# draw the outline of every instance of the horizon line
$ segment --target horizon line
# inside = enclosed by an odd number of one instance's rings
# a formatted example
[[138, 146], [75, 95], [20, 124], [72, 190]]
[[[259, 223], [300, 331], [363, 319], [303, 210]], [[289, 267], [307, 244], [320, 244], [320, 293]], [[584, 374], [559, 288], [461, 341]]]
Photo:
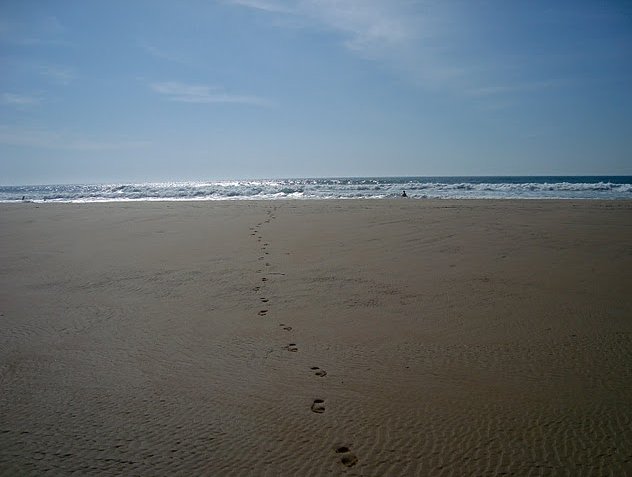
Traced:
[[74, 186], [97, 185], [124, 185], [147, 184], [165, 184], [172, 183], [176, 184], [187, 183], [221, 182], [242, 181], [268, 181], [291, 180], [328, 179], [383, 179], [406, 178], [426, 178], [430, 179], [443, 178], [526, 178], [532, 177], [537, 178], [548, 177], [555, 178], [572, 177], [576, 178], [589, 177], [601, 177], [632, 178], [632, 174], [518, 174], [514, 175], [508, 174], [501, 174], [497, 175], [487, 174], [480, 174], [476, 175], [387, 175], [381, 176], [377, 175], [359, 176], [354, 175], [346, 176], [298, 176], [253, 178], [198, 179], [160, 180], [148, 180], [144, 181], [128, 180], [97, 182], [71, 182], [16, 184], [0, 184], [0, 187], [30, 187], [53, 186]]

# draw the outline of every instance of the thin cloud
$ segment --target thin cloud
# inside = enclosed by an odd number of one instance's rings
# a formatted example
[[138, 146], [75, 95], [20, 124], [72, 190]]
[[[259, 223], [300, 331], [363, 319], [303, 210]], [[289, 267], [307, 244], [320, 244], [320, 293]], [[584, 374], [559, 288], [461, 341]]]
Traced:
[[512, 84], [489, 86], [471, 89], [466, 92], [471, 96], [479, 97], [498, 96], [516, 93], [536, 92], [557, 87], [565, 83], [563, 80], [549, 80], [547, 81], [537, 81]]
[[229, 0], [229, 3], [245, 7], [251, 8], [268, 12], [279, 13], [290, 13], [294, 10], [290, 8], [288, 4], [279, 1], [267, 0]]
[[343, 2], [332, 0], [317, 0], [302, 3], [301, 11], [333, 29], [340, 31], [348, 37], [344, 45], [351, 50], [371, 56], [377, 52], [394, 47], [404, 46], [418, 38], [417, 26], [406, 13], [404, 9], [397, 8], [397, 2], [390, 3], [367, 0], [350, 0]]
[[70, 42], [63, 40], [46, 39], [37, 37], [23, 37], [19, 38], [12, 38], [6, 41], [21, 46], [50, 46], [69, 47], [74, 45]]
[[112, 139], [104, 139], [45, 129], [38, 129], [18, 128], [7, 125], [0, 125], [0, 144], [14, 146], [48, 149], [87, 151], [99, 151], [116, 150], [145, 147], [151, 143], [143, 141], [116, 138]]
[[224, 103], [231, 103], [265, 107], [269, 107], [274, 104], [267, 99], [256, 96], [229, 94], [218, 88], [204, 85], [193, 85], [176, 82], [157, 82], [149, 85], [152, 91], [164, 96], [170, 101], [201, 104]]
[[34, 66], [35, 71], [41, 75], [58, 84], [66, 85], [70, 83], [76, 79], [76, 75], [73, 69], [66, 67], [56, 65], [46, 64], [38, 64]]
[[388, 69], [407, 82], [431, 90], [442, 90], [461, 96], [477, 97], [482, 100], [496, 96], [542, 91], [553, 86], [548, 78], [528, 84], [515, 84], [505, 71], [512, 68], [527, 70], [525, 64], [508, 60], [500, 63], [494, 60], [494, 51], [489, 49], [476, 55], [468, 53], [468, 40], [476, 34], [477, 22], [468, 23], [467, 9], [456, 8], [451, 2], [396, 0], [289, 0], [281, 1], [261, 0], [225, 0], [236, 7], [250, 8], [270, 17], [272, 25], [279, 27], [286, 25], [300, 25], [305, 28], [327, 30], [340, 37], [340, 45], [354, 55], [377, 63]]
[[72, 43], [64, 39], [63, 36], [66, 32], [66, 28], [61, 23], [56, 16], [48, 16], [35, 19], [27, 23], [21, 22], [10, 22], [6, 20], [0, 23], [0, 39], [5, 42], [16, 45], [28, 47], [47, 46], [72, 46]]
[[41, 102], [41, 98], [36, 96], [22, 94], [10, 93], [2, 93], [0, 96], [0, 103], [7, 105], [19, 107], [27, 107], [39, 105]]
[[290, 0], [285, 2], [268, 0], [227, 0], [232, 5], [249, 8], [269, 13], [280, 13], [300, 17], [304, 17], [313, 23], [321, 25], [344, 34], [348, 38], [343, 42], [349, 49], [360, 52], [365, 52], [373, 48], [403, 43], [416, 38], [416, 28], [405, 10], [397, 9], [398, 2], [382, 2], [374, 0]]
[[[445, 57], [446, 49], [449, 49], [436, 17], [427, 13], [423, 16], [410, 1], [397, 0], [387, 1], [373, 0], [290, 0], [282, 3], [265, 0], [228, 0], [231, 5], [251, 8], [266, 14], [281, 14], [289, 18], [299, 19], [299, 24], [309, 25], [313, 28], [327, 29], [341, 36], [341, 44], [352, 53], [363, 58], [380, 62], [399, 72], [409, 80], [429, 86], [445, 85], [445, 82], [465, 75], [465, 66], [452, 64]], [[433, 5], [429, 4], [427, 10]]]
[[151, 56], [158, 59], [165, 60], [185, 65], [193, 65], [193, 61], [189, 58], [185, 56], [178, 52], [173, 51], [165, 48], [159, 47], [144, 41], [139, 41], [138, 44], [139, 48], [146, 52]]
[[65, 27], [56, 16], [47, 16], [42, 19], [40, 28], [47, 32], [51, 34], [62, 34], [66, 32], [66, 28]]

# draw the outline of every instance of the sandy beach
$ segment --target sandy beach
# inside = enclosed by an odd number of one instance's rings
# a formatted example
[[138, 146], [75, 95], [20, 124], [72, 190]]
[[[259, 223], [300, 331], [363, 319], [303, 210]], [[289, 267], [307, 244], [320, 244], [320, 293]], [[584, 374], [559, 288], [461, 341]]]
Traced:
[[632, 475], [632, 201], [334, 200], [314, 201], [157, 202], [94, 204], [2, 204], [0, 211], [0, 475], [263, 475], [272, 476], [367, 475]]

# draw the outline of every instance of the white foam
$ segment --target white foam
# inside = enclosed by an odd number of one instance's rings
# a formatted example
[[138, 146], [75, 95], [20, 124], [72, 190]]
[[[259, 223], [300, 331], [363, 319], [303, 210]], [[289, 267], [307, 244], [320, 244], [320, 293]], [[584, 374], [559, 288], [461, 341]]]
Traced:
[[175, 201], [190, 200], [229, 200], [330, 199], [369, 198], [375, 199], [399, 197], [404, 189], [410, 198], [485, 198], [504, 199], [519, 198], [532, 199], [536, 198], [587, 199], [632, 199], [632, 181], [619, 183], [603, 180], [592, 182], [572, 182], [568, 181], [552, 182], [527, 177], [522, 183], [515, 180], [503, 182], [501, 177], [494, 182], [462, 178], [453, 181], [423, 178], [336, 178], [332, 179], [304, 179], [146, 183], [87, 185], [60, 185], [0, 187], [0, 202], [21, 202], [23, 195], [29, 200], [40, 202], [82, 202], [150, 201], [163, 200]]

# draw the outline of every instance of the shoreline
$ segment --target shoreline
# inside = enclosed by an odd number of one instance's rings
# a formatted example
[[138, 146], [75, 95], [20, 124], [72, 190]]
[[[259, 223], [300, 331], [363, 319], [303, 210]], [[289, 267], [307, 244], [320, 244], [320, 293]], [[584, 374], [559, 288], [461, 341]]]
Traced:
[[376, 197], [324, 198], [320, 199], [310, 198], [254, 199], [244, 198], [228, 199], [224, 198], [218, 199], [203, 198], [199, 199], [190, 198], [180, 199], [165, 199], [161, 198], [155, 199], [133, 199], [90, 201], [25, 200], [7, 201], [0, 201], [0, 207], [7, 205], [41, 204], [62, 205], [68, 204], [81, 205], [97, 204], [160, 203], [243, 203], [284, 203], [337, 202], [353, 202], [357, 201], [378, 202], [400, 201], [441, 202], [449, 201], [466, 202], [510, 202], [514, 201], [539, 202], [602, 202], [606, 203], [615, 202], [632, 202], [632, 198], [548, 198], [544, 197], [498, 198], [486, 198], [482, 197], [470, 198], [433, 198], [409, 196], [405, 198], [397, 197], [380, 198]]

